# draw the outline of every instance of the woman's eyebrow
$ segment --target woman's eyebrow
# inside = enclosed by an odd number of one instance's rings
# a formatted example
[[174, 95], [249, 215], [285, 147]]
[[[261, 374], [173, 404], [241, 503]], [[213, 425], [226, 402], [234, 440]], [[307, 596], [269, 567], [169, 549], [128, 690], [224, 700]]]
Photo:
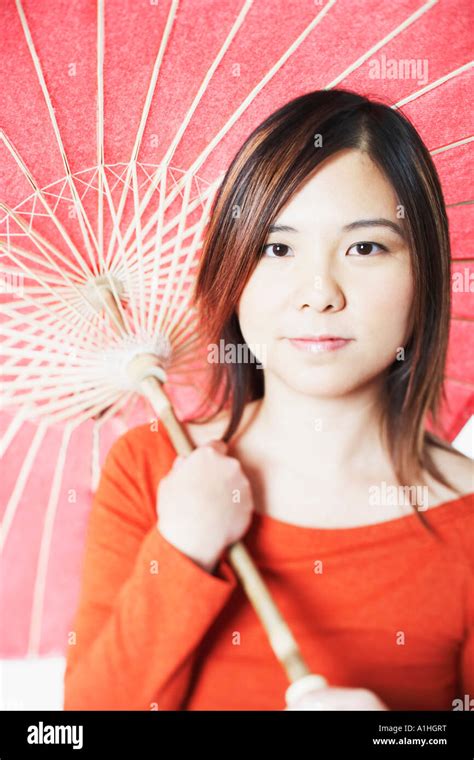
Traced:
[[362, 227], [379, 227], [384, 226], [390, 228], [404, 240], [405, 240], [405, 235], [401, 226], [394, 222], [385, 218], [378, 218], [374, 219], [364, 219], [355, 221], [343, 227], [343, 231], [350, 231]]
[[280, 225], [276, 224], [274, 225], [270, 225], [268, 232], [268, 234], [270, 234], [274, 232], [297, 232], [299, 231], [290, 226], [284, 225]]
[[[390, 220], [383, 218], [378, 218], [374, 219], [364, 219], [355, 221], [343, 227], [343, 231], [350, 231], [362, 227], [379, 227], [384, 226], [390, 228], [404, 240], [405, 240], [405, 235], [401, 226]], [[276, 232], [289, 232], [298, 233], [298, 230], [291, 226], [275, 224], [269, 226], [268, 234]]]

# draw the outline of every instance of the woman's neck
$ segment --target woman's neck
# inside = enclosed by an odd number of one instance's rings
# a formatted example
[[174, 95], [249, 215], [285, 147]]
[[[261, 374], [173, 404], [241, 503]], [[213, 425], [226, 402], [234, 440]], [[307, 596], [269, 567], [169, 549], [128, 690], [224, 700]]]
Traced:
[[328, 476], [340, 477], [341, 472], [351, 469], [358, 473], [374, 467], [378, 470], [387, 462], [388, 456], [381, 437], [380, 382], [339, 398], [317, 398], [297, 393], [272, 377], [265, 385], [265, 395], [259, 403], [255, 419], [255, 432], [268, 448], [268, 455], [303, 472], [312, 472], [316, 460]]

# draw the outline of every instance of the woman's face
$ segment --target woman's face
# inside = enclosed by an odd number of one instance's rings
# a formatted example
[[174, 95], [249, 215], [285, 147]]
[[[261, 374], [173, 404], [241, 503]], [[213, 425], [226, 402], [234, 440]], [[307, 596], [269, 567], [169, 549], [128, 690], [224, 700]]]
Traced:
[[[244, 340], [264, 365], [265, 382], [273, 375], [298, 392], [318, 396], [332, 397], [346, 394], [361, 387], [378, 376], [396, 359], [403, 360], [403, 349], [409, 337], [413, 286], [409, 248], [402, 231], [403, 211], [389, 182], [366, 154], [354, 149], [347, 149], [329, 157], [308, 179], [282, 210], [272, 224], [291, 228], [270, 233], [262, 256], [243, 290], [237, 311]], [[321, 336], [332, 336], [346, 341], [320, 340]], [[291, 339], [308, 337], [320, 339], [296, 342]]]

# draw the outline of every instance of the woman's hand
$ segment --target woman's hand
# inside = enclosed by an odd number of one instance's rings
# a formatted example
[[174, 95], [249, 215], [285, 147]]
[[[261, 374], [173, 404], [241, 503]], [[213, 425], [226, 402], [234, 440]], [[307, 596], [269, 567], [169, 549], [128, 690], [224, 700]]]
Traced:
[[377, 697], [377, 695], [369, 690], [362, 688], [328, 687], [315, 689], [300, 696], [296, 695], [295, 699], [287, 699], [287, 705], [286, 710], [321, 710], [346, 711], [358, 710], [381, 711], [390, 709]]
[[226, 455], [227, 445], [221, 441], [213, 441], [195, 449], [189, 456], [176, 458], [170, 471], [159, 483], [157, 501], [158, 529], [165, 539], [206, 570], [212, 572], [223, 549], [239, 540], [250, 526], [253, 504], [250, 484], [242, 470], [239, 460]]

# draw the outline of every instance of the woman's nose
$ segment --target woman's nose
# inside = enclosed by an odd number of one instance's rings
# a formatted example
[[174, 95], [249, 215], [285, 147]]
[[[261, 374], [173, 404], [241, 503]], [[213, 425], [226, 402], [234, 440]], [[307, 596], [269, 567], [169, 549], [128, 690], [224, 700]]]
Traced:
[[314, 266], [312, 270], [298, 273], [298, 282], [296, 283], [294, 301], [297, 309], [311, 308], [319, 312], [330, 311], [338, 311], [344, 308], [346, 301], [343, 289], [334, 272], [330, 272], [328, 268], [315, 274]]

